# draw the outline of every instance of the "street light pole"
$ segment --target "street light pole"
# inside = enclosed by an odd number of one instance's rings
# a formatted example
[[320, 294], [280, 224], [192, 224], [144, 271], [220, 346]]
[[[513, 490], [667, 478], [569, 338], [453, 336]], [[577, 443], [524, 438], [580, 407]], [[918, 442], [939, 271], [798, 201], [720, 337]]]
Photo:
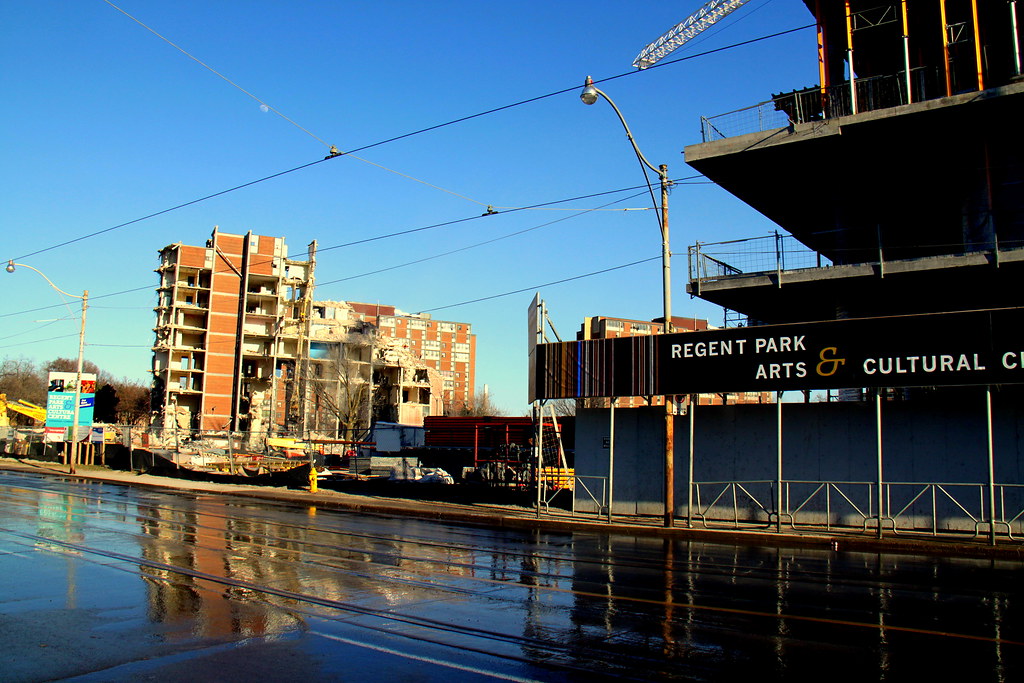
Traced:
[[[627, 137], [637, 157], [643, 165], [658, 174], [661, 189], [659, 223], [662, 241], [662, 259], [664, 324], [663, 331], [666, 334], [673, 332], [671, 312], [671, 257], [669, 233], [668, 192], [671, 183], [669, 179], [667, 165], [663, 164], [657, 167], [650, 163], [640, 150], [623, 115], [614, 102], [609, 96], [594, 85], [589, 75], [579, 99], [589, 106], [602, 97], [612, 106], [626, 132]], [[664, 527], [674, 527], [674, 420], [671, 397], [666, 395], [664, 399], [665, 407], [665, 442]]]
[[85, 290], [81, 296], [69, 293], [56, 286], [43, 272], [32, 266], [9, 260], [5, 270], [9, 273], [14, 273], [17, 267], [23, 267], [38, 273], [54, 289], [63, 295], [80, 299], [82, 303], [76, 378], [73, 414], [71, 453], [69, 459], [69, 473], [75, 474], [79, 450], [78, 431], [80, 416], [81, 390], [84, 359], [84, 352], [87, 308], [88, 304], [88, 290]]

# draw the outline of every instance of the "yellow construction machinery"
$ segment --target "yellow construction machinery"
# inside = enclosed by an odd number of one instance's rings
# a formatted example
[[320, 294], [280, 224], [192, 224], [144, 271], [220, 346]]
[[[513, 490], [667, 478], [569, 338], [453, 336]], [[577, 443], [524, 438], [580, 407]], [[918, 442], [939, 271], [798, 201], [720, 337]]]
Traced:
[[9, 419], [7, 413], [7, 409], [27, 416], [41, 424], [46, 422], [46, 409], [42, 407], [24, 400], [8, 401], [6, 394], [0, 394], [0, 426], [9, 426]]

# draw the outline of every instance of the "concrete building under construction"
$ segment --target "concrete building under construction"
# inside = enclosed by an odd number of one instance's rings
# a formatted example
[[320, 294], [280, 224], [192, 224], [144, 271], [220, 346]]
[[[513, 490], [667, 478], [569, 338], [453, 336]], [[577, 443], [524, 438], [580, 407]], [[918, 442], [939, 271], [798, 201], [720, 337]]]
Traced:
[[[877, 533], [953, 530], [1004, 538], [1020, 533], [1024, 510], [1021, 475], [1024, 458], [1020, 323], [1024, 302], [1018, 283], [1024, 268], [1024, 147], [1019, 142], [1024, 96], [1016, 2], [968, 0], [903, 0], [899, 2], [804, 0], [817, 26], [817, 46], [804, 55], [820, 66], [818, 84], [779, 84], [744, 109], [702, 118], [703, 141], [685, 148], [686, 163], [779, 226], [779, 235], [690, 246], [688, 292], [742, 315], [737, 327], [693, 334], [741, 344], [716, 358], [696, 358], [665, 352], [673, 368], [657, 375], [655, 362], [622, 373], [703, 388], [714, 383], [778, 391], [840, 391], [845, 401], [720, 407], [691, 411], [685, 424], [675, 424], [674, 450], [666, 448], [664, 414], [656, 409], [620, 412], [615, 434], [628, 434], [614, 456], [632, 466], [615, 477], [616, 510], [686, 515], [690, 524], [838, 525]], [[613, 467], [602, 443], [609, 431], [609, 411], [591, 411], [578, 418], [577, 471], [609, 477]], [[782, 363], [765, 363], [757, 353], [742, 354], [743, 339], [775, 348]], [[969, 346], [972, 353], [936, 373], [925, 364]], [[552, 347], [549, 358], [601, 362], [606, 356], [583, 349], [574, 356]], [[686, 455], [686, 468], [664, 467], [666, 451]], [[563, 383], [605, 388], [581, 371]], [[718, 370], [736, 367], [747, 374], [727, 381]]]
[[685, 148], [687, 163], [789, 232], [791, 236], [734, 242], [727, 245], [699, 244], [691, 249], [691, 293], [745, 315], [752, 323], [777, 323], [1016, 306], [1022, 304], [1018, 283], [1024, 256], [1024, 147], [1019, 141], [1024, 102], [1024, 84], [1020, 76], [1021, 50], [1013, 2], [941, 1], [910, 0], [894, 3], [854, 0], [846, 3], [806, 0], [818, 25], [820, 85], [774, 95], [770, 100], [746, 109], [703, 119], [704, 142]]

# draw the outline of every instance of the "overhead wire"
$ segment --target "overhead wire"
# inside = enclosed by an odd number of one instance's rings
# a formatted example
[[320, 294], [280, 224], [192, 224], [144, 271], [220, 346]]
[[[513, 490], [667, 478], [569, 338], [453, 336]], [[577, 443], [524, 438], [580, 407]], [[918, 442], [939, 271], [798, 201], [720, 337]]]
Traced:
[[421, 310], [420, 313], [427, 313], [491, 300], [542, 288], [556, 285], [602, 274], [630, 267], [660, 259], [660, 255], [656, 256], [575, 276], [570, 277], [502, 293], [442, 306]]
[[0, 348], [11, 348], [19, 346], [23, 346], [29, 344], [35, 344], [80, 336], [77, 334], [68, 334], [39, 340], [35, 340], [24, 342], [20, 342], [13, 344], [0, 345]]
[[309, 136], [329, 148], [330, 152], [329, 158], [345, 155], [378, 168], [482, 206], [487, 206], [487, 203], [471, 198], [459, 193], [376, 163], [349, 153], [338, 151], [337, 147], [331, 144], [304, 127], [272, 105], [257, 96], [192, 54], [137, 18], [108, 0], [103, 1], [189, 58], [260, 104], [261, 109], [265, 111], [271, 111]]
[[[587, 214], [604, 208], [618, 202], [627, 201], [646, 193], [642, 192], [628, 197], [618, 199], [601, 206], [581, 211], [574, 215], [562, 217], [552, 221], [487, 240], [470, 245], [406, 263], [400, 264], [368, 273], [358, 275], [320, 283], [316, 286], [321, 287], [332, 284], [392, 270], [432, 260], [455, 253], [457, 253], [529, 232]], [[561, 282], [566, 282], [580, 279], [593, 275], [601, 274], [609, 271], [627, 267], [651, 260], [650, 259], [622, 265], [588, 274], [577, 276], [541, 286], [552, 286]], [[147, 286], [104, 295], [99, 295], [93, 298], [98, 299], [144, 290], [152, 289]], [[149, 346], [133, 345], [119, 345], [88, 343], [87, 346], [98, 347], [150, 348]], [[496, 295], [483, 299], [498, 298], [516, 293], [523, 290]], [[474, 301], [431, 309], [435, 310], [477, 302]], [[557, 200], [548, 204], [579, 200], [579, 198], [571, 198], [564, 200]], [[587, 197], [609, 194], [618, 191], [609, 191], [600, 193], [593, 193]], [[25, 313], [54, 307], [55, 305], [20, 312]], [[2, 317], [14, 315], [19, 313], [9, 313], [0, 315]], [[20, 343], [8, 346], [22, 345]], [[27, 344], [36, 342], [23, 342]], [[8, 348], [1, 345], [0, 348]], [[338, 247], [346, 245], [335, 245]], [[48, 340], [36, 340], [40, 341], [50, 341]], [[634, 187], [628, 189], [638, 189]]]
[[198, 64], [259, 103], [263, 107], [279, 116], [322, 144], [330, 148], [330, 144], [299, 124], [279, 110], [250, 92], [166, 37], [139, 19], [113, 3], [109, 0], [102, 0], [107, 4], [162, 40]]
[[[422, 134], [559, 95], [578, 90], [580, 86], [576, 85], [547, 93], [412, 131], [348, 150], [343, 154], [333, 155], [250, 181], [131, 220], [46, 247], [13, 258], [13, 260], [23, 259], [56, 249], [107, 233], [261, 183], [314, 166], [320, 163]], [[815, 23], [797, 27], [670, 60], [664, 60], [642, 71], [631, 71], [593, 80], [596, 84], [638, 74], [697, 58], [771, 39], [815, 27]]]
[[[318, 288], [328, 285], [386, 272], [408, 266], [415, 265], [497, 242], [530, 232], [597, 211], [604, 207], [583, 210], [571, 215], [562, 217], [549, 222], [527, 228], [476, 243], [411, 261], [364, 273], [325, 282], [316, 283]], [[634, 195], [611, 202], [605, 206], [624, 201], [643, 195], [644, 193]]]
[[[282, 118], [331, 149], [331, 154], [327, 157], [253, 180], [128, 221], [18, 256], [11, 260], [22, 259], [69, 245], [144, 221], [183, 208], [196, 204], [319, 164], [339, 156], [351, 156], [361, 161], [481, 205], [484, 203], [358, 157], [354, 153], [477, 118], [577, 90], [578, 86], [566, 88], [430, 126], [379, 141], [341, 153], [327, 142], [215, 70], [108, 0], [103, 0], [109, 5], [153, 33], [178, 50]], [[657, 68], [770, 39], [814, 27], [810, 24], [671, 60], [665, 60], [648, 68]], [[426, 310], [439, 310], [507, 296], [543, 286], [551, 286], [643, 263], [659, 257], [639, 261], [523, 289]], [[472, 217], [374, 237], [324, 248], [320, 252], [454, 224], [477, 218]], [[469, 249], [543, 227], [542, 225], [430, 257], [384, 269], [380, 272], [397, 268]], [[147, 286], [92, 297], [94, 300], [138, 291], [152, 289]], [[604, 82], [636, 74], [638, 71], [629, 71], [594, 81]], [[502, 207], [503, 214], [516, 210], [540, 209], [546, 205], [537, 205], [530, 207]], [[53, 308], [58, 305], [39, 307], [20, 312], [0, 314], [4, 317]], [[654, 200], [653, 190], [645, 167], [644, 172], [648, 190]], [[73, 334], [25, 343], [37, 343], [74, 336]], [[589, 212], [583, 212], [544, 225], [548, 225]], [[491, 215], [493, 206], [488, 205], [488, 213], [483, 216]], [[344, 278], [327, 284], [353, 278]], [[368, 273], [357, 277], [375, 273]]]
[[[360, 240], [318, 248], [318, 253], [365, 243], [456, 224], [488, 217], [498, 213], [472, 216], [416, 228], [388, 233]], [[645, 186], [630, 187], [604, 191], [544, 202], [522, 207], [516, 207], [498, 212], [506, 214], [521, 210], [550, 207], [554, 205], [636, 190]], [[101, 306], [94, 306], [93, 302], [103, 299], [141, 291], [153, 291], [153, 287], [149, 285], [103, 294], [94, 294], [90, 296], [90, 308], [106, 308]], [[66, 306], [66, 302], [0, 314], [0, 318], [26, 314]], [[673, 182], [682, 183], [702, 177], [699, 173], [679, 179]], [[255, 261], [254, 265], [272, 262], [273, 258], [265, 261]], [[290, 258], [295, 255], [286, 255], [282, 258]]]

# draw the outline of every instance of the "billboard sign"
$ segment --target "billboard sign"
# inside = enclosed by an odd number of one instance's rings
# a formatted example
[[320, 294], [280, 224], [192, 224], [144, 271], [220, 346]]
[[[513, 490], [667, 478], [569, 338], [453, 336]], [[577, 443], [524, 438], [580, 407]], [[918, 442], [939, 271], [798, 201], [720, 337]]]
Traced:
[[[46, 431], [47, 439], [57, 441], [68, 440], [67, 433], [74, 423], [74, 414], [77, 374], [73, 372], [50, 372], [47, 399]], [[81, 373], [82, 383], [79, 393], [78, 439], [86, 438], [92, 425], [96, 385], [96, 375], [92, 373]]]
[[714, 330], [663, 335], [577, 341], [538, 346], [534, 381], [541, 399], [850, 388], [970, 385], [1024, 383], [1024, 308], [979, 311], [847, 320]]

